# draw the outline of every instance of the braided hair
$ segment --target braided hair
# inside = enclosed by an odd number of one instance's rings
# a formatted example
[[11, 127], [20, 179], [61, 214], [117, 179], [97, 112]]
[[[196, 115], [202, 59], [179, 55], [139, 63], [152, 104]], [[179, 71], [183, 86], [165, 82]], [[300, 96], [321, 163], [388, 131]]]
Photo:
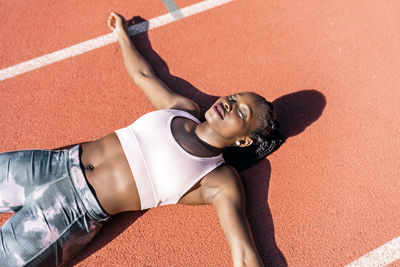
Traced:
[[259, 127], [250, 132], [250, 136], [253, 140], [253, 142], [250, 146], [244, 147], [239, 147], [233, 146], [225, 148], [222, 153], [226, 163], [234, 167], [239, 171], [249, 168], [269, 155], [280, 147], [284, 143], [285, 139], [279, 130], [279, 123], [273, 120], [273, 105], [263, 97], [255, 93], [251, 93], [255, 98], [259, 112], [257, 112], [258, 120], [260, 123]]

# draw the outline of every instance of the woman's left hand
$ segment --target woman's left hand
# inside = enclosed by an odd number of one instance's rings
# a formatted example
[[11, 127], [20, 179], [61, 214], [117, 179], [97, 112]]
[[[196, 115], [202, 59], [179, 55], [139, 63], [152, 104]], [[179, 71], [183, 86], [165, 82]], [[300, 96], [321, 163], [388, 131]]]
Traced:
[[118, 38], [122, 33], [126, 33], [128, 28], [128, 26], [127, 22], [124, 17], [112, 11], [108, 19], [108, 25], [111, 30], [117, 35]]

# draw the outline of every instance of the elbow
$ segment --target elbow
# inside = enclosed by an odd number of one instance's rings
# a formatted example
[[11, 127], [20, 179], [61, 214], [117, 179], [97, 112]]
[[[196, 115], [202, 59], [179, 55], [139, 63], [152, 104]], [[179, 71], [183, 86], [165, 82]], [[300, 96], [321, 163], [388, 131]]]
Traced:
[[252, 258], [247, 258], [243, 260], [243, 261], [238, 264], [234, 264], [234, 267], [264, 267], [263, 263], [256, 257], [250, 257]]
[[242, 266], [247, 267], [264, 267], [263, 263], [261, 261], [257, 255], [252, 255], [244, 259], [243, 264]]
[[136, 70], [131, 72], [132, 74], [130, 75], [133, 81], [136, 85], [140, 86], [141, 83], [142, 85], [142, 81], [147, 78], [152, 78], [154, 75], [151, 69], [149, 68], [144, 68], [140, 70]]
[[260, 257], [256, 251], [252, 249], [244, 249], [241, 254], [241, 257], [237, 258], [235, 262], [235, 258], [234, 260], [234, 266], [237, 267], [264, 267], [264, 266]]
[[139, 86], [141, 82], [142, 78], [143, 80], [143, 74], [142, 76], [141, 72], [134, 72], [134, 73], [130, 75], [132, 80], [133, 81], [135, 85]]
[[140, 71], [136, 71], [134, 72], [130, 75], [135, 85], [140, 86], [143, 82], [144, 79], [146, 79], [146, 75], [145, 75]]

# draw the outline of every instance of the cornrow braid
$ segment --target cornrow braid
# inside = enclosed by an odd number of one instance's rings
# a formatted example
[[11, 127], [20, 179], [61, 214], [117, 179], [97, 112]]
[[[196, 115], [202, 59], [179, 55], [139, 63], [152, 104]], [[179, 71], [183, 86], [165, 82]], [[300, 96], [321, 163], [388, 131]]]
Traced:
[[257, 94], [253, 93], [251, 93], [255, 99], [256, 101], [258, 111], [256, 115], [258, 119], [259, 123], [259, 125], [257, 128], [250, 132], [250, 135], [256, 143], [262, 143], [268, 136], [272, 131], [274, 127], [273, 114], [273, 104], [269, 102], [263, 97]]
[[[275, 151], [284, 143], [285, 139], [279, 130], [279, 128], [274, 128], [270, 133], [264, 140], [259, 143], [254, 143], [247, 147], [233, 147], [235, 146], [225, 148], [222, 152], [225, 162], [230, 165], [234, 167], [239, 171], [246, 169], [254, 165]], [[279, 127], [277, 122], [274, 121], [275, 127]]]
[[239, 171], [243, 170], [252, 166], [276, 150], [284, 143], [285, 139], [279, 130], [279, 123], [273, 120], [273, 105], [263, 97], [254, 93], [250, 93], [255, 97], [259, 112], [256, 114], [260, 123], [259, 127], [250, 132], [253, 142], [249, 147], [228, 147], [224, 149], [222, 153], [226, 163], [234, 167]]

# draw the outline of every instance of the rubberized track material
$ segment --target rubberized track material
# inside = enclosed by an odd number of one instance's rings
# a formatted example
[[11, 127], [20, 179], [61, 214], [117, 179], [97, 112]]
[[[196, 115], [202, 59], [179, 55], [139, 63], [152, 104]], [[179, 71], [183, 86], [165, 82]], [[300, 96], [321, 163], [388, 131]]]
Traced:
[[[400, 1], [376, 1], [270, 1], [261, 0], [209, 1], [223, 4], [186, 17], [175, 14], [185, 14], [184, 8], [203, 2], [194, 0], [161, 1], [90, 1], [6, 0], [1, 2], [0, 11], [3, 22], [0, 28], [0, 74], [7, 68], [108, 34], [106, 21], [110, 11], [116, 11], [138, 22], [146, 20], [144, 31], [133, 38], [139, 49], [152, 65], [161, 79], [174, 90], [199, 102], [203, 110], [212, 103], [213, 96], [252, 90], [259, 92], [275, 104], [277, 117], [288, 140], [278, 151], [254, 167], [241, 173], [247, 194], [247, 211], [259, 252], [267, 266], [388, 266], [399, 266], [400, 206], [400, 90]], [[29, 148], [54, 148], [95, 139], [129, 124], [152, 108], [144, 96], [132, 83], [125, 72], [118, 45], [111, 40], [110, 44], [4, 79], [0, 83], [0, 151]], [[120, 214], [112, 219], [89, 247], [66, 265], [94, 266], [231, 266], [230, 252], [212, 206], [189, 207], [177, 205], [153, 209], [146, 212]], [[161, 27], [151, 27], [151, 20], [165, 15], [170, 20]], [[0, 223], [4, 223], [10, 215], [0, 215]]]

